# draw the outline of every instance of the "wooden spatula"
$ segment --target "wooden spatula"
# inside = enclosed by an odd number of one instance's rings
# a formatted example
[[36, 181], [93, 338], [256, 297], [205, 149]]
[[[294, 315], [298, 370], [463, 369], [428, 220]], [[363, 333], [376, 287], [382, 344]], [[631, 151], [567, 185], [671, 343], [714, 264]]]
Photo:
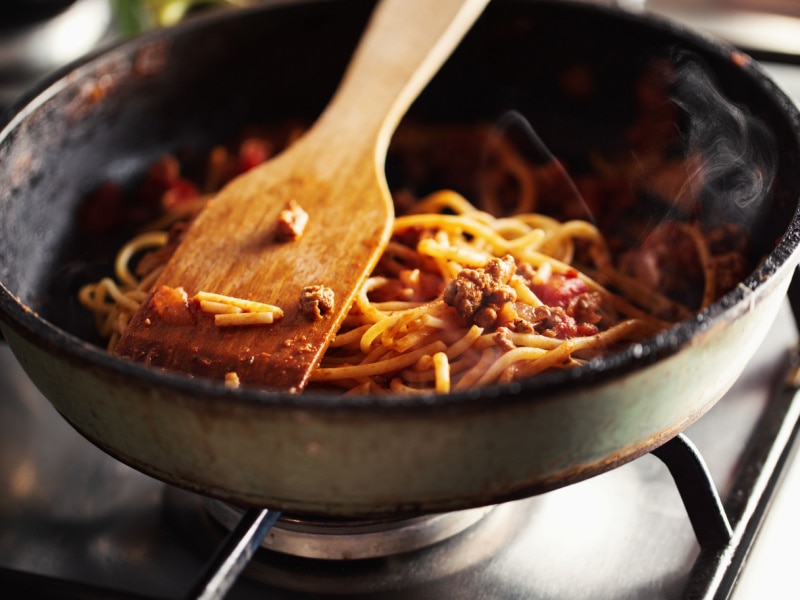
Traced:
[[[196, 218], [141, 309], [134, 316], [114, 351], [120, 356], [197, 376], [224, 379], [246, 385], [300, 392], [342, 321], [358, 290], [379, 259], [392, 230], [393, 206], [384, 175], [384, 159], [390, 138], [401, 117], [481, 13], [489, 0], [383, 0], [376, 8], [360, 44], [332, 101], [308, 133], [276, 158], [244, 174], [225, 187]], [[318, 318], [313, 311], [301, 310], [301, 291], [311, 286], [322, 286], [334, 305]], [[309, 216], [304, 229], [295, 240], [284, 227], [283, 211], [298, 206]], [[227, 325], [212, 313], [227, 309], [253, 314], [240, 319], [275, 322], [255, 325]]]

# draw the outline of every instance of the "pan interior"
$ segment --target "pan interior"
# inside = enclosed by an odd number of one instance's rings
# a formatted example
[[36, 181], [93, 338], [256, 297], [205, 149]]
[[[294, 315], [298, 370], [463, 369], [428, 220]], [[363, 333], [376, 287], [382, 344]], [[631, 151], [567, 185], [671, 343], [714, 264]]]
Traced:
[[[11, 293], [57, 328], [100, 346], [90, 314], [77, 302], [78, 287], [109, 273], [114, 252], [133, 232], [123, 230], [100, 236], [86, 236], [77, 223], [78, 206], [89, 193], [110, 178], [132, 188], [149, 164], [168, 150], [180, 156], [189, 171], [200, 166], [211, 145], [234, 138], [253, 124], [272, 126], [292, 121], [311, 123], [328, 100], [367, 19], [371, 3], [346, 0], [338, 3], [304, 2], [210, 20], [126, 44], [83, 65], [46, 92], [0, 140], [0, 216], [0, 279]], [[689, 139], [699, 121], [720, 124], [746, 119], [748, 140], [774, 171], [756, 202], [749, 203], [718, 194], [725, 201], [709, 202], [704, 219], [744, 224], [756, 242], [755, 256], [767, 255], [792, 221], [799, 192], [797, 143], [793, 127], [768, 84], [711, 42], [686, 37], [667, 24], [648, 24], [630, 15], [570, 3], [493, 2], [483, 18], [415, 104], [399, 128], [396, 141], [424, 123], [436, 143], [446, 144], [449, 127], [484, 122], [501, 126], [535, 159], [543, 148], [569, 165], [570, 175], [577, 178], [632, 155], [631, 128], [640, 114], [643, 79], [659, 76], [658, 65], [668, 61], [688, 67], [685, 116], [676, 123]], [[470, 196], [481, 181], [456, 169], [430, 170], [421, 176], [391, 152], [386, 171], [391, 188], [409, 188], [419, 195], [446, 186]], [[750, 186], [727, 172], [715, 182], [724, 191]], [[658, 220], [667, 209], [654, 197], [639, 207]], [[737, 140], [721, 133], [707, 143], [736, 147]], [[723, 103], [727, 113], [702, 114], [703, 107]], [[689, 105], [699, 89], [705, 101]]]

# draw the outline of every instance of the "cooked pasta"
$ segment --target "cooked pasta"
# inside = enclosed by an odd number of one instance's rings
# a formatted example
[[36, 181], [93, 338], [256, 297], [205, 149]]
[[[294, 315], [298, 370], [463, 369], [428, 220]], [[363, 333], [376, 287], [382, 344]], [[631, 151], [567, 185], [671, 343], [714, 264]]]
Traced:
[[[526, 214], [498, 219], [471, 206], [464, 198], [452, 191], [440, 191], [420, 202], [413, 213], [396, 218], [394, 235], [376, 271], [363, 287], [344, 325], [317, 370], [312, 375], [312, 382], [338, 386], [346, 391], [445, 392], [525, 377], [553, 368], [569, 368], [622, 343], [644, 339], [667, 326], [668, 322], [641, 308], [608, 289], [566, 261], [575, 255], [575, 241], [589, 242], [595, 255], [608, 256], [602, 237], [589, 222], [560, 223], [540, 215]], [[471, 314], [460, 311], [452, 298], [458, 295], [459, 277], [467, 270], [479, 272], [503, 257], [513, 266], [506, 281], [487, 279], [484, 289], [472, 289], [477, 310]], [[563, 294], [554, 306], [548, 306], [537, 292]], [[582, 301], [593, 302], [593, 309], [582, 315], [577, 306]], [[497, 287], [505, 287], [507, 295], [497, 302]], [[666, 298], [658, 298], [657, 304], [676, 306]], [[625, 276], [614, 277], [625, 284]]]
[[[494, 216], [484, 209], [498, 204], [495, 195], [474, 205], [461, 194], [446, 188], [406, 205], [394, 222], [393, 235], [376, 268], [360, 290], [344, 322], [312, 376], [310, 387], [350, 394], [375, 393], [446, 393], [533, 376], [548, 370], [570, 368], [626, 344], [643, 340], [701, 307], [687, 305], [637, 275], [636, 253], [627, 255], [628, 269], [612, 251], [605, 236], [588, 220], [570, 218], [562, 221], [533, 211], [537, 193], [524, 169], [524, 161], [511, 146], [494, 142], [510, 173], [524, 181], [517, 213]], [[197, 192], [184, 202], [169, 202], [155, 223], [161, 230], [138, 234], [118, 251], [114, 275], [81, 288], [79, 301], [94, 314], [97, 329], [111, 351], [131, 318], [149, 292], [191, 217], [202, 209], [203, 199]], [[202, 292], [192, 299], [203, 311], [212, 313], [218, 326], [272, 325], [286, 309]], [[720, 293], [707, 234], [691, 222], [665, 223], [663, 236], [682, 236], [703, 273], [702, 307], [714, 301]], [[212, 153], [215, 186], [223, 183], [222, 170], [231, 170], [219, 148]], [[225, 385], [238, 387], [236, 373], [228, 373]]]

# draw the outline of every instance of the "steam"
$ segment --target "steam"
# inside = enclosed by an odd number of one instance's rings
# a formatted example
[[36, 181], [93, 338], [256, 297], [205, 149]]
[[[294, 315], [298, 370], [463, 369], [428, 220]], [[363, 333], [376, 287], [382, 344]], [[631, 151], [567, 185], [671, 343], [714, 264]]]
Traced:
[[524, 152], [529, 159], [533, 159], [538, 164], [550, 164], [558, 174], [562, 187], [562, 193], [566, 194], [572, 198], [565, 197], [564, 201], [573, 203], [584, 208], [587, 215], [591, 213], [576, 184], [569, 172], [541, 138], [525, 115], [511, 108], [498, 118], [494, 125], [495, 129], [502, 132], [516, 131], [527, 147]]
[[[713, 72], [696, 56], [684, 50], [673, 51], [668, 61], [657, 57], [650, 65], [650, 85], [676, 110], [660, 115], [657, 101], [644, 102], [637, 107], [638, 114], [633, 126], [644, 125], [644, 147], [631, 147], [630, 154], [607, 157], [588, 148], [589, 156], [607, 161], [604, 172], [629, 177], [632, 185], [660, 200], [667, 212], [654, 211], [651, 216], [655, 224], [665, 218], [697, 218], [713, 227], [727, 222], [750, 226], [761, 211], [761, 205], [768, 196], [777, 168], [777, 152], [775, 140], [767, 126], [744, 106], [729, 100], [715, 80]], [[534, 163], [550, 165], [549, 177], [558, 177], [561, 206], [581, 207], [582, 217], [595, 221], [589, 207], [582, 197], [579, 185], [543, 141], [524, 114], [510, 109], [495, 121], [494, 128], [504, 136], [513, 140], [521, 153]], [[532, 186], [518, 170], [514, 171], [522, 191]], [[491, 180], [487, 178], [484, 188], [491, 188]], [[666, 130], [678, 135], [664, 134]]]
[[694, 56], [682, 52], [675, 61], [675, 80], [672, 90], [672, 100], [683, 111], [685, 119], [684, 141], [687, 155], [697, 157], [697, 166], [686, 185], [700, 190], [700, 199], [704, 216], [717, 215], [729, 221], [744, 221], [754, 214], [768, 193], [777, 167], [776, 145], [770, 132], [760, 120], [726, 98], [712, 79], [708, 70]]

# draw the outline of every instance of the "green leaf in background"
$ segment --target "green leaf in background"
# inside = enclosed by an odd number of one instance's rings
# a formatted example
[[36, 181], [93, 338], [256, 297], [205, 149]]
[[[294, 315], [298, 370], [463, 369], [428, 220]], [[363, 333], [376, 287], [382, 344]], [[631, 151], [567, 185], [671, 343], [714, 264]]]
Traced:
[[110, 0], [118, 32], [121, 36], [128, 37], [153, 28], [173, 25], [183, 19], [192, 12], [211, 8], [245, 6], [254, 0]]

